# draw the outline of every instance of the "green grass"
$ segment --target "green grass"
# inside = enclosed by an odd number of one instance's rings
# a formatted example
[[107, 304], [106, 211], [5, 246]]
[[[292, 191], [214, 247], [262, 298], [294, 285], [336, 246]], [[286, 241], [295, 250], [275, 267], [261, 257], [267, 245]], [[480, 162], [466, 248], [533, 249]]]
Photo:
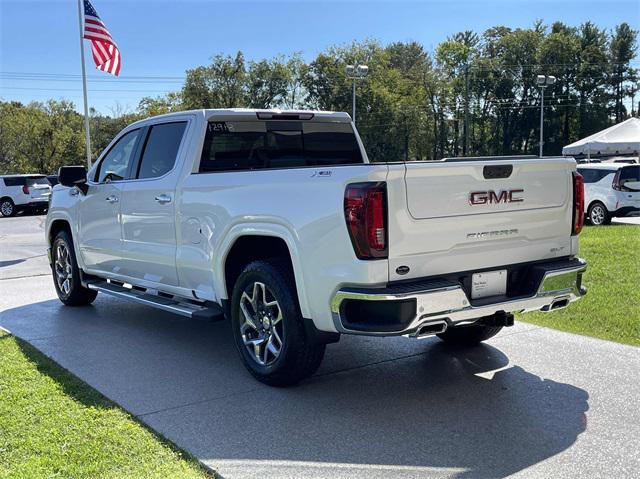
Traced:
[[588, 289], [588, 294], [565, 309], [548, 313], [531, 313], [518, 316], [518, 319], [539, 325], [633, 345], [640, 346], [640, 226], [615, 224], [610, 226], [586, 227], [580, 237], [580, 257], [586, 259], [589, 268], [583, 278], [583, 283]]
[[193, 459], [147, 428], [117, 406], [26, 343], [0, 330], [0, 478], [137, 478], [146, 477], [169, 478], [202, 478], [213, 477]]

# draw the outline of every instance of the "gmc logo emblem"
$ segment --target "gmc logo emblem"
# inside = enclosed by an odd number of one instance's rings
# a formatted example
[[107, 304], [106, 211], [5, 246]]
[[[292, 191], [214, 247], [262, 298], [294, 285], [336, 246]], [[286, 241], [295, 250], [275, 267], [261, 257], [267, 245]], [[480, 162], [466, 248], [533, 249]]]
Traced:
[[511, 190], [502, 190], [498, 193], [492, 190], [471, 192], [469, 196], [469, 204], [472, 205], [493, 204], [522, 202], [525, 200], [521, 197], [517, 196], [518, 194], [523, 193], [524, 189], [515, 189]]

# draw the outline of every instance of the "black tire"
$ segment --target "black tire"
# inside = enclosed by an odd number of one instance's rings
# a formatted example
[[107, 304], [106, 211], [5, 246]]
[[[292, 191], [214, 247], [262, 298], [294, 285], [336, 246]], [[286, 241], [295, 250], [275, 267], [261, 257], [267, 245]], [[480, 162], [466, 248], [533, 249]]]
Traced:
[[0, 214], [5, 217], [10, 217], [15, 216], [17, 211], [14, 202], [9, 198], [3, 198], [0, 202]]
[[[96, 299], [97, 291], [86, 288], [81, 284], [80, 273], [76, 259], [71, 236], [67, 231], [63, 230], [56, 235], [52, 245], [52, 270], [54, 285], [58, 296], [61, 302], [68, 306], [82, 306], [90, 304]], [[68, 286], [64, 286], [67, 279], [69, 281]]]
[[502, 328], [502, 326], [489, 326], [482, 324], [471, 324], [471, 325], [452, 327], [447, 328], [445, 332], [437, 335], [439, 338], [449, 344], [462, 347], [469, 347], [474, 346], [498, 334]]
[[[267, 259], [253, 262], [246, 266], [234, 285], [231, 303], [231, 324], [236, 347], [247, 370], [259, 381], [271, 386], [287, 386], [295, 384], [314, 373], [318, 368], [324, 356], [325, 345], [315, 340], [305, 328], [304, 320], [300, 312], [293, 273], [288, 262], [280, 259]], [[277, 355], [267, 350], [269, 345], [275, 347], [280, 339], [280, 349]], [[245, 310], [250, 314], [251, 323], [246, 320], [241, 308], [241, 299]], [[264, 301], [251, 301], [256, 297], [265, 298]], [[253, 343], [249, 345], [245, 341], [254, 341], [258, 346]], [[274, 301], [277, 305], [268, 305]]]
[[611, 216], [605, 205], [598, 201], [594, 201], [589, 207], [587, 214], [587, 218], [592, 226], [596, 226], [607, 225], [611, 223]]

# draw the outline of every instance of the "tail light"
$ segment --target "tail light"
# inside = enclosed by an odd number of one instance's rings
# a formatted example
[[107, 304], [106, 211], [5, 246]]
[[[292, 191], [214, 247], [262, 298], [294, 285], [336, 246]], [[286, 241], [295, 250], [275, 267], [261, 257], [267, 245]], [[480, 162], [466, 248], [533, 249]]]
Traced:
[[623, 189], [621, 185], [620, 184], [620, 174], [622, 169], [618, 169], [615, 174], [613, 180], [612, 185], [612, 189], [618, 191], [623, 191]]
[[356, 256], [360, 259], [376, 259], [388, 257], [387, 233], [387, 209], [386, 186], [384, 182], [380, 183], [368, 182], [366, 183], [356, 183], [348, 185], [345, 192], [344, 208], [346, 223]]
[[581, 231], [584, 224], [584, 204], [585, 200], [584, 189], [584, 178], [580, 173], [574, 172], [573, 177], [574, 192], [573, 201], [574, 210], [573, 215], [573, 222], [572, 235], [578, 235]]
[[30, 194], [29, 193], [29, 189], [28, 185], [23, 185], [22, 188], [22, 192], [26, 195]]

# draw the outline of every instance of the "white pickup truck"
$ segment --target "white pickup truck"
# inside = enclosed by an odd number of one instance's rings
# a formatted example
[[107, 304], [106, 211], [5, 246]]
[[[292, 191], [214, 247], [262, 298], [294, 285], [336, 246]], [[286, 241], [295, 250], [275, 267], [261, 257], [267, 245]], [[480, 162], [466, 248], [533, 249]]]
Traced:
[[90, 304], [100, 291], [194, 318], [229, 319], [238, 351], [246, 367], [258, 380], [273, 385], [288, 385], [312, 374], [319, 366], [327, 344], [338, 340], [341, 334], [422, 337], [432, 335], [459, 345], [472, 345], [496, 335], [501, 328], [513, 324], [513, 312], [548, 311], [567, 306], [586, 292], [580, 283], [587, 264], [576, 256], [584, 215], [583, 182], [572, 159], [523, 157], [454, 158], [431, 162], [371, 163], [348, 114], [330, 112], [227, 109], [190, 111], [150, 118], [130, 125], [117, 135], [88, 172], [82, 167], [61, 167], [48, 212], [46, 230], [55, 287], [61, 302], [71, 306]]

